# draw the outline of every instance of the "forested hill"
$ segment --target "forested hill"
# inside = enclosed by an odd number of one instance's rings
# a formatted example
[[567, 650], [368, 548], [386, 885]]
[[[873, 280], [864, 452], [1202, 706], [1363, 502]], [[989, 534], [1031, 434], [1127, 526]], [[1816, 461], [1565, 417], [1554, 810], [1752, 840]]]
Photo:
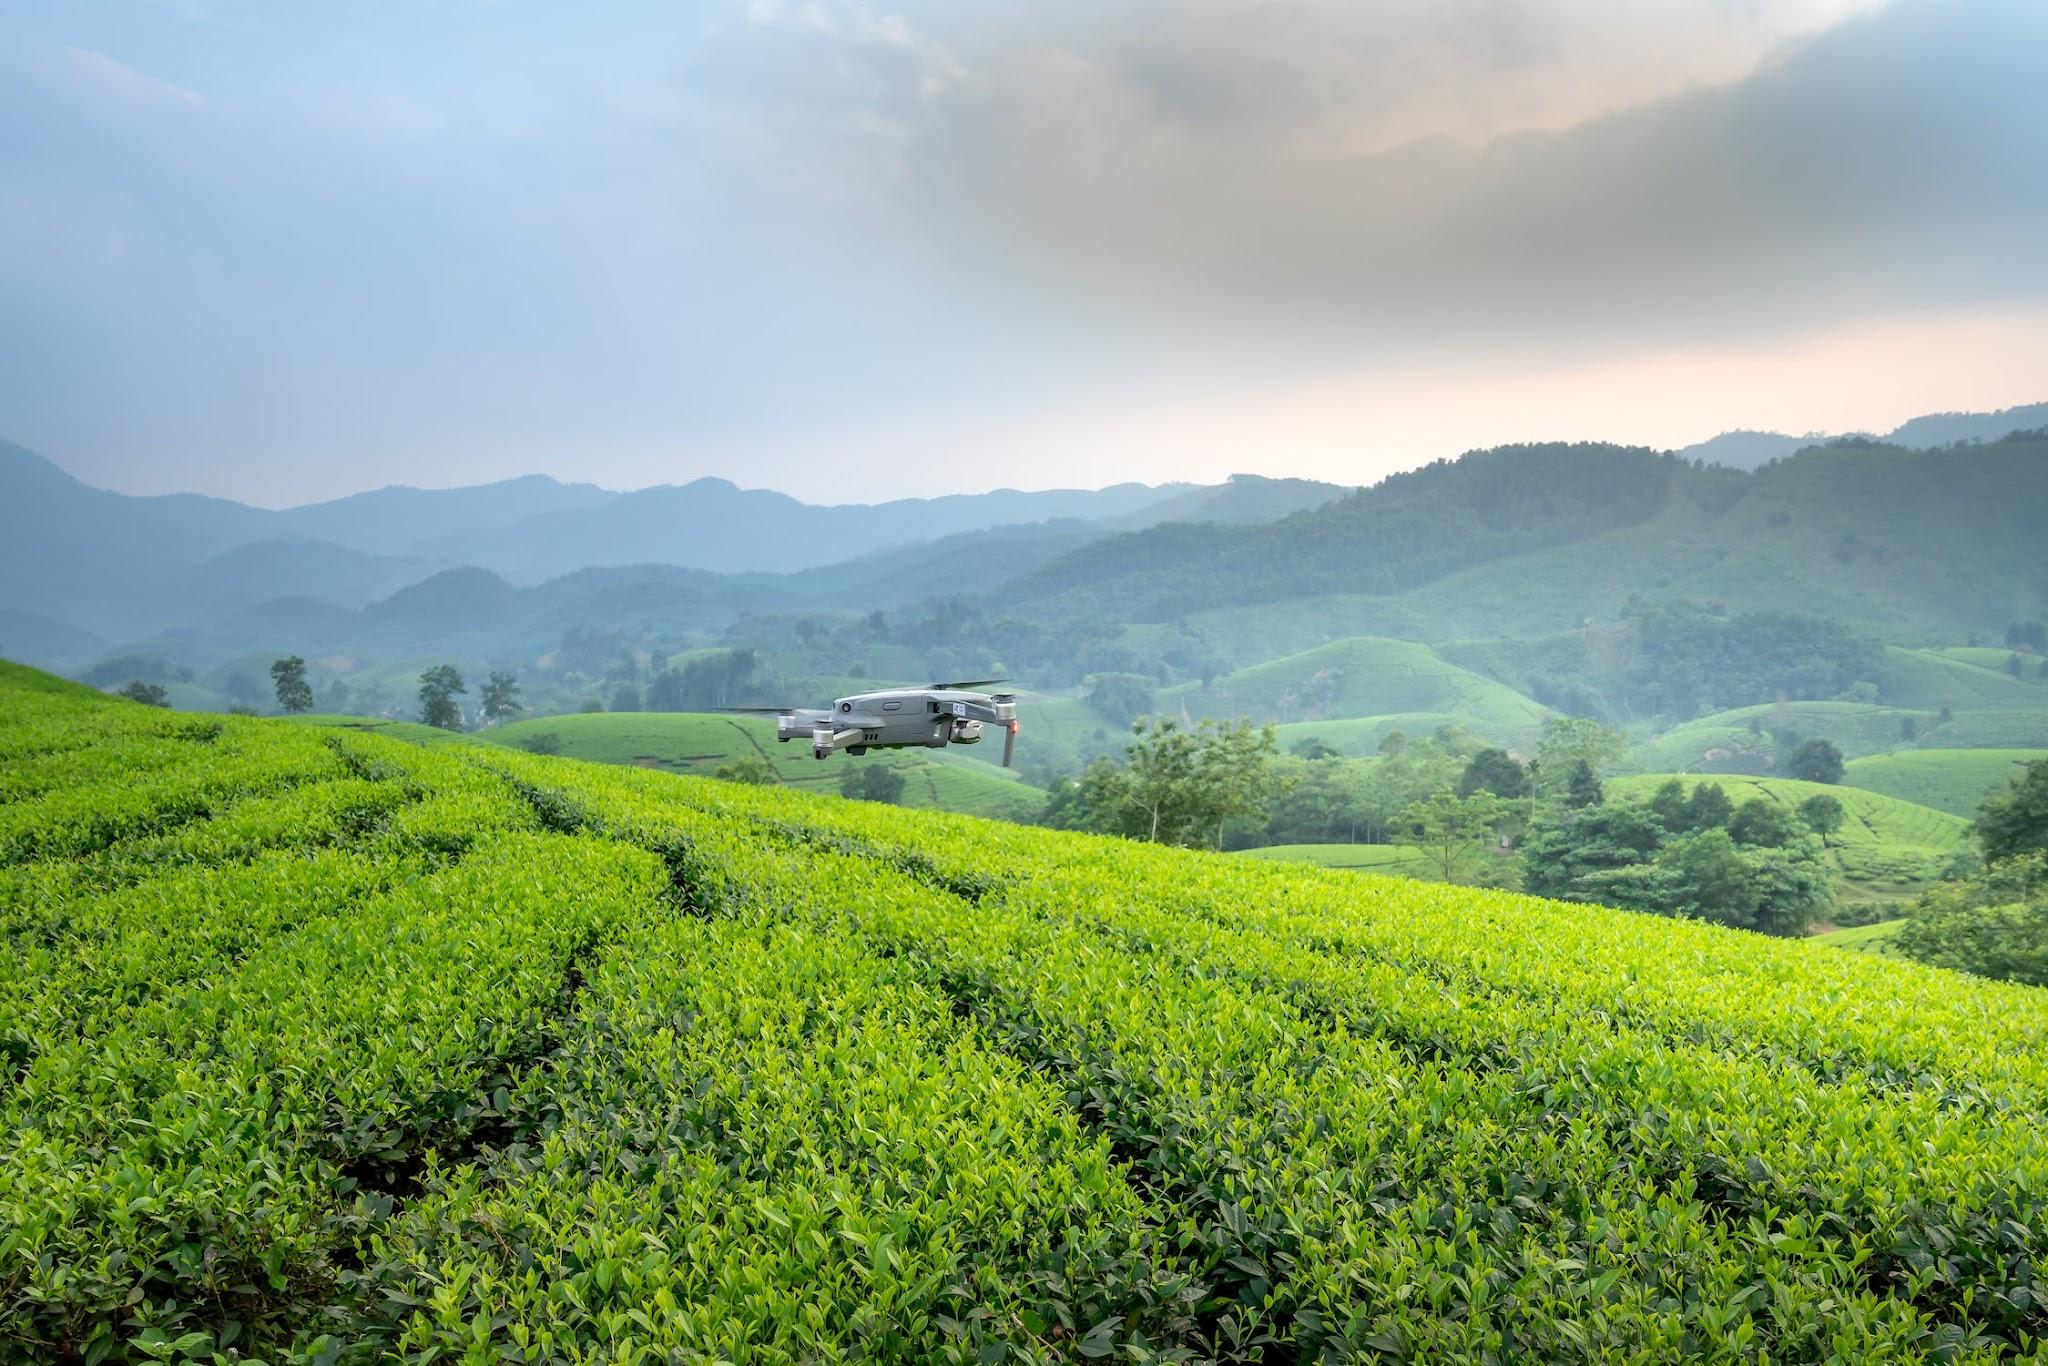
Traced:
[[1020, 595], [1050, 619], [1111, 614], [1127, 620], [1169, 620], [1206, 609], [1336, 595], [1395, 595], [1470, 578], [1473, 592], [1498, 604], [1499, 623], [1463, 616], [1460, 629], [1526, 630], [1528, 611], [1572, 610], [1564, 625], [1640, 593], [1692, 595], [1746, 609], [1816, 605], [1878, 625], [1990, 627], [2039, 612], [2048, 595], [2048, 564], [2039, 553], [2039, 512], [2048, 505], [2048, 437], [2034, 433], [1982, 445], [1920, 452], [1869, 442], [1832, 442], [1747, 474], [1636, 448], [1590, 443], [1505, 446], [1398, 475], [1353, 495], [1273, 523], [1240, 527], [1166, 525], [1077, 548], [1031, 576]]

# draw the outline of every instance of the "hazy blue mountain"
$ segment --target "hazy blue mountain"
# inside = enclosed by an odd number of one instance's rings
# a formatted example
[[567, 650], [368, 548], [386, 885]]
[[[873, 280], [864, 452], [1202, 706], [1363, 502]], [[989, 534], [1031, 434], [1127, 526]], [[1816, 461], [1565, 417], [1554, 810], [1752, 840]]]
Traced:
[[[1923, 450], [1965, 441], [1996, 441], [2016, 431], [2031, 431], [2048, 427], [2048, 402], [1988, 412], [1963, 412], [1931, 414], [1911, 419], [1879, 438], [1886, 444]], [[1675, 451], [1681, 457], [1750, 471], [1809, 446], [1820, 445], [1844, 435], [1869, 438], [1869, 433], [1841, 434], [1809, 433], [1801, 438], [1771, 431], [1733, 430]]]
[[1133, 530], [1169, 522], [1244, 524], [1267, 522], [1322, 505], [1355, 490], [1344, 486], [1299, 478], [1273, 478], [1251, 474], [1233, 474], [1223, 485], [1199, 486], [1110, 520], [1107, 525], [1119, 530]]
[[489, 484], [451, 489], [383, 488], [334, 500], [287, 509], [275, 514], [276, 535], [291, 535], [377, 553], [448, 560], [440, 548], [455, 540], [537, 518], [579, 512], [624, 496], [589, 484], [564, 484], [543, 475], [531, 475]]
[[937, 539], [964, 531], [1065, 517], [1113, 518], [1179, 495], [1187, 486], [1118, 485], [1100, 490], [998, 491], [982, 494], [825, 506], [804, 503], [781, 492], [741, 489], [725, 479], [701, 479], [685, 485], [649, 488], [576, 510], [453, 538], [442, 547], [446, 558], [488, 567], [518, 582], [539, 582], [582, 567], [663, 564], [728, 572], [789, 572], [835, 563], [891, 546]]
[[1890, 443], [1911, 447], [1923, 448], [1963, 441], [1995, 441], [2013, 432], [2048, 429], [2048, 403], [2036, 403], [1985, 413], [1947, 413], [1926, 415], [1909, 420], [1888, 435]]

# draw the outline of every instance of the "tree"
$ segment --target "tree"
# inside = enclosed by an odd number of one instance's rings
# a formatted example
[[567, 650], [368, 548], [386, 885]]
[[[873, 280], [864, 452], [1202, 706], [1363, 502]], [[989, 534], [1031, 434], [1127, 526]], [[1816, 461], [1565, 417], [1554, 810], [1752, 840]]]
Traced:
[[716, 768], [712, 777], [722, 780], [754, 785], [773, 785], [779, 781], [773, 765], [760, 755], [743, 754]]
[[520, 686], [515, 676], [508, 672], [492, 670], [480, 690], [481, 713], [489, 722], [502, 722], [520, 714], [524, 709], [520, 696]]
[[1786, 764], [1786, 771], [1790, 776], [1806, 781], [1829, 784], [1840, 784], [1845, 774], [1844, 758], [1841, 751], [1832, 741], [1820, 738], [1805, 740], [1790, 755]]
[[640, 692], [636, 686], [628, 682], [620, 682], [615, 686], [609, 699], [608, 708], [611, 712], [637, 712], [641, 710]]
[[1921, 894], [1908, 909], [1908, 918], [1891, 943], [1900, 953], [1916, 960], [1994, 978], [2048, 986], [2048, 853], [2036, 852], [2015, 856], [1967, 876], [1943, 882]]
[[1831, 794], [1815, 794], [1802, 801], [1797, 809], [1800, 820], [1821, 839], [1825, 847], [1830, 836], [1840, 829], [1845, 819], [1845, 810], [1841, 802]]
[[2013, 678], [2019, 678], [2023, 675], [2024, 667], [2024, 662], [2019, 653], [2013, 652], [2008, 657], [2005, 663], [2006, 670]]
[[129, 682], [119, 690], [118, 695], [148, 706], [166, 708], [170, 705], [166, 688], [161, 684], [142, 681], [138, 679]]
[[1792, 815], [1783, 807], [1766, 797], [1758, 796], [1746, 800], [1736, 811], [1726, 827], [1731, 837], [1736, 843], [1747, 846], [1776, 848], [1784, 846], [1799, 836]]
[[1602, 873], [1647, 862], [1666, 840], [1666, 832], [1647, 806], [1619, 801], [1565, 810], [1561, 817], [1539, 827], [1522, 844], [1526, 889], [1534, 894], [1569, 900], [1597, 900], [1595, 879]]
[[1568, 786], [1574, 763], [1584, 761], [1597, 779], [1626, 752], [1627, 740], [1622, 733], [1596, 720], [1585, 717], [1553, 717], [1545, 723], [1537, 753], [1535, 766], [1538, 789], [1548, 795], [1560, 793]]
[[856, 766], [850, 765], [841, 773], [840, 794], [852, 798], [888, 804], [899, 803], [906, 786], [906, 780], [900, 769], [880, 764], [869, 763]]
[[307, 662], [301, 657], [295, 655], [277, 659], [270, 667], [277, 703], [281, 710], [289, 714], [303, 713], [310, 710], [314, 702], [314, 695], [307, 678]]
[[1601, 804], [1604, 800], [1604, 789], [1592, 765], [1586, 758], [1573, 759], [1568, 776], [1564, 797], [1565, 805], [1574, 809]]
[[519, 746], [528, 752], [540, 755], [560, 755], [563, 751], [563, 745], [558, 732], [549, 731], [532, 734], [521, 739]]
[[1405, 810], [1400, 820], [1416, 844], [1428, 854], [1433, 868], [1445, 882], [1461, 881], [1460, 874], [1472, 865], [1474, 859], [1486, 857], [1494, 839], [1494, 828], [1502, 813], [1503, 802], [1488, 791], [1461, 798], [1447, 788]]
[[2048, 851], [2048, 759], [2031, 761], [2017, 779], [2010, 781], [2004, 791], [1986, 799], [1980, 806], [1972, 831], [1982, 851], [1986, 863], [1992, 865], [2032, 853]]
[[453, 665], [441, 664], [420, 674], [419, 700], [421, 705], [421, 721], [427, 725], [451, 731], [463, 729], [462, 707], [453, 699], [468, 692], [461, 673]]
[[1525, 795], [1528, 787], [1526, 769], [1504, 749], [1489, 746], [1475, 754], [1468, 763], [1458, 783], [1457, 796], [1470, 797], [1481, 790], [1506, 799], [1520, 798]]
[[1649, 808], [1666, 831], [1675, 834], [1690, 830], [1687, 796], [1683, 780], [1673, 777], [1660, 784], [1648, 803]]
[[1268, 802], [1282, 786], [1274, 765], [1278, 745], [1272, 724], [1254, 727], [1247, 717], [1229, 724], [1204, 719], [1198, 732], [1195, 772], [1197, 800], [1206, 825], [1214, 830], [1214, 848], [1221, 850], [1226, 825], [1233, 820], [1264, 821]]
[[1694, 786], [1688, 802], [1684, 829], [1689, 832], [1696, 832], [1725, 826], [1735, 812], [1733, 803], [1719, 783], [1703, 782]]
[[1916, 717], [1909, 715], [1901, 718], [1900, 725], [1900, 739], [1908, 744], [1916, 741], [1918, 736], [1918, 721]]

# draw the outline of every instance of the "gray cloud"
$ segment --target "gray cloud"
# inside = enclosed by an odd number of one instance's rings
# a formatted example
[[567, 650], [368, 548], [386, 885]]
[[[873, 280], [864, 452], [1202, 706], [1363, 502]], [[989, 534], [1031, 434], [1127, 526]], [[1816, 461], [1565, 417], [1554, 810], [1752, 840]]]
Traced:
[[[755, 0], [753, 4], [286, 9], [224, 0], [193, 17], [143, 4], [100, 10], [35, 0], [0, 21], [0, 431], [129, 487], [197, 486], [282, 499], [397, 478], [449, 482], [534, 467], [621, 484], [718, 472], [811, 488], [838, 480], [1001, 482], [969, 463], [889, 469], [838, 458], [901, 426], [974, 434], [1054, 408], [1151, 404], [1418, 355], [1449, 371], [1512, 357], [1766, 339], [1870, 315], [2040, 298], [2047, 99], [2028, 64], [2048, 36], [2048, 9], [2018, 0], [1899, 3], [1843, 21], [1872, 0], [1386, 0], [903, 1]], [[749, 460], [802, 447], [757, 477]]]

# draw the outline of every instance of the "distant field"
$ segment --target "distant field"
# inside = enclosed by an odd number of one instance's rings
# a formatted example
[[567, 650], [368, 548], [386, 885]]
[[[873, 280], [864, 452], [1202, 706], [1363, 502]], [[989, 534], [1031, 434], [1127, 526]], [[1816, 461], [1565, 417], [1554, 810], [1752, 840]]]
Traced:
[[1542, 705], [1508, 687], [1445, 660], [1426, 646], [1408, 641], [1361, 637], [1342, 640], [1221, 676], [1208, 685], [1190, 684], [1161, 692], [1162, 708], [1171, 700], [1196, 715], [1235, 716], [1286, 723], [1326, 723], [1326, 719], [1387, 718], [1405, 714], [1439, 715], [1454, 719], [1486, 737], [1502, 741], [1533, 740], [1549, 713]]
[[840, 755], [821, 762], [802, 743], [779, 744], [770, 718], [696, 713], [602, 713], [533, 718], [483, 732], [480, 738], [520, 749], [535, 736], [550, 733], [557, 737], [565, 756], [597, 762], [705, 774], [746, 753], [768, 760], [785, 786], [836, 792], [845, 765], [877, 764], [902, 770], [906, 779], [904, 804], [1009, 819], [1028, 819], [1040, 810], [1045, 795], [994, 763], [954, 749], [877, 751], [859, 757]]
[[1936, 711], [1946, 702], [1954, 711], [2017, 710], [2048, 708], [2048, 681], [2040, 677], [2037, 664], [2018, 680], [2005, 672], [2001, 662], [2009, 652], [1998, 652], [1999, 665], [1978, 662], [1964, 652], [1911, 650], [1887, 648], [1883, 698], [1889, 705]]
[[2030, 761], [2048, 758], [2048, 749], [1948, 749], [1907, 751], [1857, 758], [1846, 764], [1846, 784], [1969, 819], [1984, 799], [2003, 788]]
[[[1966, 843], [1967, 821], [1946, 812], [1859, 788], [1741, 775], [1692, 775], [1681, 778], [1688, 791], [1701, 780], [1718, 782], [1737, 806], [1759, 794], [1790, 809], [1817, 792], [1835, 796], [1845, 808], [1845, 825], [1829, 840], [1831, 854], [1842, 877], [1845, 899], [1892, 901], [1911, 896], [1940, 877], [1954, 854]], [[1672, 775], [1652, 774], [1615, 778], [1606, 784], [1610, 795], [1643, 800]]]
[[1811, 937], [1813, 942], [1867, 953], [1888, 955], [1893, 952], [1890, 942], [1905, 922], [1902, 917], [1865, 925], [1836, 930]]
[[1653, 771], [1763, 772], [1775, 759], [1774, 729], [1795, 731], [1803, 737], [1828, 739], [1850, 756], [1886, 752], [1907, 743], [1902, 736], [1907, 720], [1917, 728], [1933, 727], [1938, 713], [1852, 702], [1803, 701], [1750, 706], [1715, 713], [1672, 729], [1643, 742], [1636, 752], [1637, 763]]
[[1299, 863], [1332, 869], [1357, 870], [1404, 876], [1422, 876], [1427, 871], [1428, 861], [1424, 852], [1411, 846], [1350, 844], [1284, 844], [1237, 851], [1235, 857], [1271, 862]]

